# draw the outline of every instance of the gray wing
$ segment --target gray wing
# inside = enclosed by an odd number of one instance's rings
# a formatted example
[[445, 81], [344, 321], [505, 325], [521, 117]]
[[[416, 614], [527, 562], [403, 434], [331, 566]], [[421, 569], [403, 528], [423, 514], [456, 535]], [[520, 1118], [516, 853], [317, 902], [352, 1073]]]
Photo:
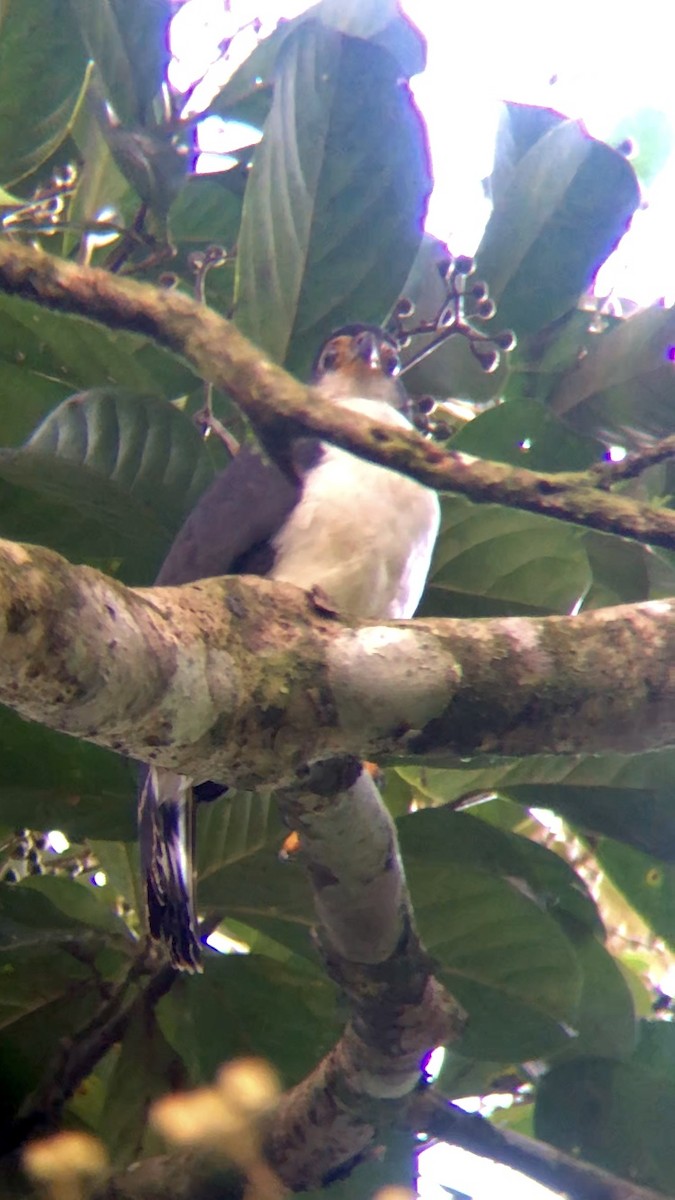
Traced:
[[[300, 489], [275, 466], [266, 462], [256, 453], [243, 447], [229, 466], [214, 481], [204, 493], [178, 533], [156, 580], [159, 585], [177, 585], [198, 579], [236, 573], [265, 574], [274, 560], [271, 540], [298, 499]], [[189, 972], [200, 971], [200, 944], [194, 900], [194, 872], [192, 856], [195, 824], [195, 799], [190, 779], [162, 769], [143, 765], [139, 772], [139, 835], [142, 873], [145, 887], [148, 925], [152, 938], [167, 945], [173, 966]], [[207, 782], [198, 786], [199, 798], [213, 798], [227, 789]]]

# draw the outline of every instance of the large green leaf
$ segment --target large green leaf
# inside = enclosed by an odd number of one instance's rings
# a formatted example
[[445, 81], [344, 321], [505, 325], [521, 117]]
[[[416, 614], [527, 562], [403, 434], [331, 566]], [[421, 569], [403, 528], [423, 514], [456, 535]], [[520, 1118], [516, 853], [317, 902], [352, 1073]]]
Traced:
[[400, 84], [398, 63], [384, 49], [362, 40], [344, 36], [314, 21], [306, 21], [285, 41], [280, 54], [274, 99], [247, 186], [238, 251], [236, 317], [241, 328], [278, 361], [286, 359], [293, 370], [306, 371], [318, 343], [332, 328], [348, 320], [382, 321], [403, 285], [418, 247], [429, 182], [422, 127], [407, 90]]
[[[253, 793], [231, 793], [214, 802], [198, 804], [198, 841], [197, 864], [200, 886], [208, 879], [233, 863], [246, 860], [268, 844], [279, 847], [282, 836], [276, 809], [270, 796]], [[208, 895], [214, 895], [210, 887]]]
[[503, 857], [489, 850], [480, 854], [487, 832], [495, 846], [503, 835], [480, 822], [445, 810], [426, 810], [402, 819], [398, 824], [407, 877], [422, 941], [439, 964], [437, 974], [469, 1012], [469, 1024], [457, 1048], [465, 1056], [506, 1061], [543, 1055], [564, 1045], [577, 1012], [582, 978], [574, 948], [518, 867], [534, 844], [523, 841], [522, 855], [513, 858], [517, 875], [502, 873]]
[[317, 957], [310, 936], [316, 921], [308, 884], [304, 874], [296, 864], [280, 862], [279, 853], [284, 835], [280, 824], [276, 840], [272, 835], [273, 825], [271, 820], [267, 846], [255, 850], [255, 836], [251, 841], [251, 852], [227, 861], [231, 856], [224, 846], [224, 862], [220, 870], [208, 865], [199, 880], [199, 907], [216, 910], [226, 922], [237, 921], [314, 963]]
[[573, 943], [582, 972], [582, 987], [574, 1023], [576, 1036], [568, 1042], [556, 1056], [556, 1061], [590, 1055], [620, 1058], [627, 1058], [633, 1050], [636, 1037], [635, 1009], [632, 995], [623, 973], [616, 961], [595, 936], [586, 928], [580, 926], [563, 914], [563, 927]]
[[463, 767], [453, 766], [446, 769], [407, 767], [397, 769], [428, 801], [437, 804], [449, 803], [463, 797], [484, 793], [496, 792], [526, 807], [548, 808], [558, 813], [586, 832], [605, 835], [633, 846], [662, 861], [670, 862], [675, 859], [675, 806], [673, 802], [675, 755], [671, 749], [639, 755], [536, 756], [516, 761], [478, 766], [469, 763]]
[[28, 877], [19, 884], [4, 884], [0, 893], [0, 940], [2, 951], [11, 954], [18, 948], [29, 948], [39, 943], [44, 947], [47, 941], [66, 943], [95, 933], [103, 943], [103, 935], [110, 939], [131, 943], [124, 925], [102, 901], [99, 890], [87, 883], [54, 876]]
[[578, 121], [563, 121], [538, 140], [516, 165], [509, 186], [498, 196], [477, 254], [477, 274], [488, 281], [492, 297], [498, 305], [496, 328], [511, 327], [519, 335], [539, 330], [574, 306], [580, 294], [588, 288], [597, 270], [617, 244], [639, 202], [639, 191], [633, 171], [625, 158], [589, 136]]
[[[71, 554], [73, 538], [78, 546], [79, 558], [101, 557], [105, 553], [127, 560], [124, 574], [134, 582], [150, 583], [176, 530], [213, 477], [214, 465], [209, 446], [204, 443], [193, 424], [175, 407], [149, 396], [139, 396], [122, 389], [101, 387], [69, 398], [47, 417], [21, 450], [0, 452], [0, 478], [14, 489], [16, 500], [13, 514], [6, 509], [2, 524], [6, 535], [31, 539], [31, 523], [35, 518], [33, 495], [56, 512], [60, 509], [72, 544], [65, 546], [53, 528], [44, 541]], [[21, 514], [25, 517], [25, 532], [21, 532]]]
[[[6, 1130], [9, 1119], [40, 1080], [47, 1064], [52, 1061], [60, 1038], [72, 1036], [75, 1029], [89, 1021], [101, 1004], [100, 981], [93, 964], [86, 964], [71, 954], [47, 942], [37, 949], [14, 951], [10, 959], [4, 955], [0, 956], [0, 1066], [3, 1082], [0, 1104], [1, 1129]], [[3, 1149], [0, 1132], [0, 1154]]]
[[227, 929], [258, 950], [285, 961], [289, 952], [316, 962], [310, 934], [315, 918], [307, 879], [296, 863], [282, 861], [279, 854], [287, 831], [281, 824], [276, 806], [270, 797], [262, 794], [234, 792], [214, 802], [197, 806], [199, 907], [221, 914]]
[[262, 40], [226, 83], [209, 107], [208, 112], [224, 117], [250, 121], [261, 128], [269, 110], [276, 65], [282, 46], [299, 25], [308, 20], [319, 20], [326, 26], [351, 36], [365, 39], [387, 50], [399, 62], [402, 76], [407, 79], [423, 70], [426, 56], [423, 39], [416, 28], [403, 16], [395, 0], [356, 0], [348, 4], [340, 0], [323, 0], [319, 4], [289, 20], [281, 21], [271, 35]]
[[133, 769], [127, 761], [108, 751], [21, 719], [10, 710], [0, 707], [0, 824], [9, 829], [23, 827], [38, 830], [60, 829], [75, 843], [87, 837], [131, 840], [135, 836], [134, 781]]
[[580, 533], [573, 527], [551, 519], [495, 505], [475, 505], [459, 497], [449, 495], [442, 498], [442, 523], [420, 612], [424, 615], [466, 617], [513, 615], [539, 615], [568, 612], [587, 591], [591, 582], [590, 568]]
[[34, 427], [36, 415], [40, 416], [59, 399], [75, 391], [116, 384], [140, 393], [156, 395], [163, 391], [173, 399], [194, 388], [198, 381], [194, 375], [171, 355], [136, 335], [110, 330], [79, 318], [63, 316], [10, 296], [0, 295], [0, 381], [7, 384], [0, 395], [0, 444], [8, 445], [27, 437]]
[[596, 313], [577, 306], [556, 320], [533, 333], [521, 337], [509, 357], [510, 370], [504, 391], [505, 399], [547, 401], [558, 380], [569, 372], [573, 372], [588, 352], [594, 349], [600, 331], [615, 322], [614, 318], [600, 321]]
[[164, 79], [169, 59], [167, 29], [172, 10], [167, 0], [68, 0], [89, 55], [96, 64], [105, 85], [107, 96], [119, 120], [126, 125], [140, 124], [147, 120], [149, 104], [159, 91]]
[[335, 991], [318, 968], [298, 959], [283, 963], [255, 955], [207, 956], [203, 976], [182, 977], [157, 1007], [162, 1031], [181, 1056], [193, 1081], [210, 1082], [221, 1063], [233, 1057], [254, 1055], [267, 1058], [278, 1068], [286, 1085], [298, 1082], [331, 1046], [339, 1033], [340, 1019], [336, 1010]]
[[0, 77], [3, 81], [0, 102], [0, 182], [10, 186], [43, 164], [65, 138], [70, 128], [80, 99], [86, 76], [87, 58], [77, 22], [64, 0], [3, 0], [0, 4]]
[[159, 1137], [148, 1127], [147, 1114], [151, 1102], [187, 1081], [179, 1054], [164, 1036], [151, 1006], [140, 996], [125, 1031], [107, 1083], [105, 1102], [100, 1116], [99, 1133], [113, 1161], [121, 1166], [143, 1155], [160, 1152], [163, 1147]]
[[556, 1067], [539, 1084], [535, 1114], [535, 1134], [560, 1148], [620, 1175], [632, 1183], [660, 1189], [670, 1196], [675, 1175], [675, 1145], [673, 1141], [671, 1114], [675, 1099], [673, 1068], [675, 1057], [675, 1025], [668, 1023], [643, 1023], [639, 1044], [628, 1063], [600, 1057], [580, 1058]]
[[61, 1037], [70, 1036], [91, 1018], [107, 998], [111, 981], [118, 977], [127, 960], [123, 925], [100, 902], [93, 888], [63, 878], [29, 879], [20, 884], [0, 884], [0, 927], [3, 942], [0, 952], [0, 1069], [4, 1080], [0, 1108], [4, 1126], [27, 1093], [31, 1091], [54, 1058]]
[[505, 462], [539, 471], [583, 470], [602, 457], [604, 446], [593, 438], [579, 435], [559, 420], [541, 403], [523, 397], [511, 400], [490, 409], [461, 428], [452, 440], [452, 448], [493, 460]]
[[594, 338], [583, 358], [558, 379], [548, 398], [553, 411], [584, 432], [602, 431], [605, 438], [613, 438], [621, 444], [639, 448], [641, 442], [634, 432], [660, 437], [672, 432], [674, 428], [672, 397], [675, 370], [670, 351], [675, 340], [675, 310], [656, 306], [648, 308], [621, 322]]
[[[649, 598], [651, 593], [650, 569], [652, 556], [649, 547], [618, 537], [603, 534], [588, 530], [584, 535], [584, 544], [592, 573], [592, 585], [584, 599], [583, 610], [594, 609], [619, 604], [640, 602]], [[669, 584], [675, 591], [675, 575], [671, 571]]]
[[[474, 868], [510, 881], [525, 895], [557, 919], [564, 915], [566, 924], [570, 922], [594, 933], [602, 933], [603, 928], [593, 901], [581, 879], [564, 860], [537, 842], [479, 820], [470, 814], [456, 812], [448, 807], [422, 810], [399, 820], [398, 827], [406, 863], [410, 854], [420, 861], [428, 855], [431, 862], [450, 866], [465, 863]], [[416, 771], [404, 768], [401, 773], [414, 781]]]
[[[671, 949], [675, 951], [675, 867], [658, 859], [652, 858], [631, 846], [603, 838], [596, 844], [595, 851], [599, 865], [614, 885], [646, 922], [656, 937], [661, 938]], [[672, 842], [670, 852], [672, 856]]]
[[490, 196], [494, 204], [500, 204], [512, 183], [520, 160], [545, 135], [564, 121], [564, 117], [552, 109], [507, 101], [502, 104], [496, 139], [493, 166], [488, 182]]

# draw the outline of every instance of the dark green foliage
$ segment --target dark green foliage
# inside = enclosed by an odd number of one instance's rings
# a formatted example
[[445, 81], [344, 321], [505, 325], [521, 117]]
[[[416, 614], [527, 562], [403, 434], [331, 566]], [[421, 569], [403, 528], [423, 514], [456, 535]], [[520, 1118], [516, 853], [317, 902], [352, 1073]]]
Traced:
[[[202, 279], [207, 301], [233, 319], [270, 354], [304, 375], [319, 339], [342, 321], [386, 321], [401, 293], [415, 302], [415, 320], [432, 318], [445, 294], [438, 267], [448, 251], [421, 231], [430, 183], [424, 129], [404, 81], [423, 64], [422, 41], [389, 0], [326, 0], [264, 42], [214, 99], [210, 112], [251, 120], [265, 134], [232, 171], [208, 178], [188, 177], [193, 127], [164, 109], [159, 92], [167, 61], [165, 0], [19, 0], [0, 8], [0, 197], [3, 213], [26, 216], [38, 188], [60, 191], [54, 173], [76, 162], [79, 176], [44, 247], [158, 280], [168, 269], [185, 289], [195, 286], [194, 255], [222, 245], [227, 259]], [[641, 1182], [672, 1190], [672, 1025], [646, 1020], [635, 1045], [635, 1007], [649, 1011], [646, 988], [610, 948], [589, 889], [557, 853], [534, 840], [529, 808], [552, 809], [576, 829], [620, 894], [623, 911], [674, 947], [675, 753], [482, 763], [389, 765], [384, 796], [396, 817], [419, 929], [444, 981], [471, 1013], [467, 1032], [447, 1062], [441, 1082], [453, 1096], [489, 1086], [504, 1073], [525, 1080], [532, 1058], [552, 1066], [535, 1092], [537, 1134]], [[629, 161], [556, 113], [511, 104], [505, 109], [490, 186], [495, 207], [477, 255], [477, 272], [498, 304], [493, 329], [515, 328], [519, 347], [492, 374], [483, 373], [462, 338], [447, 342], [410, 372], [410, 391], [488, 405], [451, 440], [456, 450], [542, 471], [582, 470], [602, 457], [608, 437], [629, 445], [673, 432], [673, 310], [655, 307], [627, 319], [595, 313], [579, 303], [639, 204], [638, 184]], [[227, 458], [221, 446], [201, 438], [190, 416], [204, 404], [202, 385], [183, 364], [144, 341], [0, 295], [0, 535], [50, 546], [135, 584], [149, 584], [182, 518]], [[0, 863], [19, 883], [0, 882], [0, 1064], [3, 1124], [8, 1125], [43, 1073], [59, 1037], [76, 1036], [124, 977], [136, 954], [140, 903], [134, 837], [134, 769], [114, 756], [1, 712], [0, 717]], [[67, 1106], [66, 1120], [102, 1134], [120, 1164], [154, 1148], [142, 1124], [148, 1100], [174, 1085], [207, 1080], [224, 1057], [251, 1052], [271, 1057], [290, 1085], [332, 1045], [344, 1014], [311, 944], [312, 909], [302, 871], [277, 859], [284, 834], [269, 797], [230, 795], [200, 812], [200, 905], [254, 951], [250, 956], [208, 957], [204, 978], [182, 980], [153, 1005], [138, 984], [123, 1040], [95, 1063], [87, 1087]], [[675, 593], [673, 557], [531, 514], [449, 497], [422, 614], [464, 617], [553, 614]], [[72, 843], [69, 859], [42, 852], [39, 869], [60, 873], [24, 877], [20, 830], [63, 829]], [[85, 239], [107, 204], [130, 237], [95, 246]], [[672, 469], [659, 468], [639, 482], [657, 502], [671, 503]], [[214, 397], [216, 414], [240, 439], [249, 435], [226, 396]], [[95, 889], [77, 863], [97, 863], [109, 882]], [[38, 238], [47, 217], [37, 205], [34, 225], [12, 225]], [[452, 809], [466, 797], [485, 800], [465, 814]], [[119, 123], [105, 123], [106, 101]]]

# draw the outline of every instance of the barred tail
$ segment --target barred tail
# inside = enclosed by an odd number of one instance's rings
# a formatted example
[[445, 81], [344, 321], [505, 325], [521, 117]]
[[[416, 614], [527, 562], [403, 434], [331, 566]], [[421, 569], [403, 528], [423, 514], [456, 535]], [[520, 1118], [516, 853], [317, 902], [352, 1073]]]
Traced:
[[168, 947], [172, 964], [178, 969], [189, 972], [201, 972], [201, 955], [194, 901], [193, 853], [195, 824], [195, 805], [189, 779], [162, 769], [144, 766], [141, 770], [138, 814], [142, 879], [145, 884], [148, 924], [152, 938]]

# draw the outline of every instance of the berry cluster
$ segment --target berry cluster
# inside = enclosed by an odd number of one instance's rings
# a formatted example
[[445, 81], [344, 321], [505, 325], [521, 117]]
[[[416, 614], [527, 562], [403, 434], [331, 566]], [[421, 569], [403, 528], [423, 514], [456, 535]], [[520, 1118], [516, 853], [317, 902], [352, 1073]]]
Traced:
[[406, 323], [414, 316], [415, 306], [409, 299], [404, 296], [396, 306], [388, 327], [401, 350], [409, 348], [417, 337], [426, 339], [420, 348], [406, 358], [403, 370], [407, 372], [451, 336], [463, 336], [467, 341], [471, 352], [483, 370], [489, 373], [496, 370], [503, 354], [512, 351], [517, 341], [512, 330], [493, 332], [484, 330], [479, 326], [493, 319], [497, 311], [486, 281], [474, 279], [475, 264], [471, 256], [450, 256], [437, 265], [446, 291], [444, 300], [434, 317], [429, 320], [423, 320], [411, 327]]

